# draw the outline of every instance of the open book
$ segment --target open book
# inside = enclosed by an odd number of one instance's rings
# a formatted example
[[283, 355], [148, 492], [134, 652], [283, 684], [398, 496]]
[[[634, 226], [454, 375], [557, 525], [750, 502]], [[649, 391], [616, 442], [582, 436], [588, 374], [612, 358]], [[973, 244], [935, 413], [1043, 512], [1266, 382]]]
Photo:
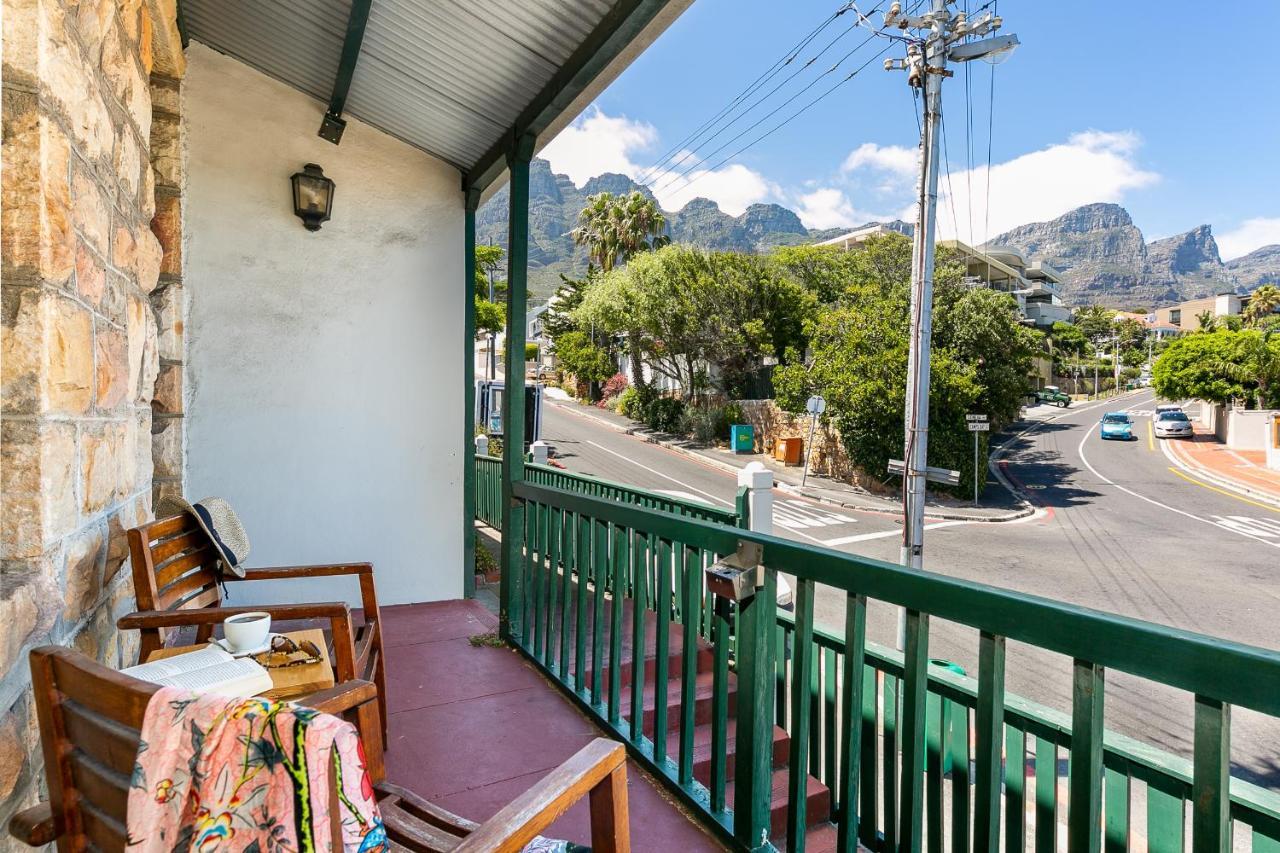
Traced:
[[250, 658], [236, 658], [216, 646], [210, 645], [203, 649], [123, 669], [122, 673], [149, 682], [166, 686], [183, 688], [198, 692], [207, 692], [236, 697], [246, 697], [272, 690], [273, 682], [266, 669]]

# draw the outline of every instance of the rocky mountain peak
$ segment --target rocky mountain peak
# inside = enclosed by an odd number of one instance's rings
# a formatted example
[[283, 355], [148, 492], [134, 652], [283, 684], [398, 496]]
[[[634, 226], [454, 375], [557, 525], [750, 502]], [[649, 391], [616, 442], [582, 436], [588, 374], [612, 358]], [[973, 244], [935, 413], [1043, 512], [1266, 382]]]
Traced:
[[1148, 259], [1153, 269], [1165, 270], [1174, 275], [1198, 272], [1206, 266], [1222, 267], [1222, 263], [1217, 245], [1212, 233], [1211, 225], [1203, 224], [1182, 234], [1154, 241], [1148, 245]]

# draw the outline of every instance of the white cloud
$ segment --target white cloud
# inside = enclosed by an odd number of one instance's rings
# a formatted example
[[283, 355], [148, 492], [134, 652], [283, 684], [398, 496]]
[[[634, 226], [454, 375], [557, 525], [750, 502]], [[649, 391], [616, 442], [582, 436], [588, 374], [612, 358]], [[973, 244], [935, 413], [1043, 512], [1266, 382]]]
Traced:
[[857, 208], [850, 199], [845, 191], [835, 187], [822, 187], [811, 192], [802, 194], [791, 199], [790, 203], [806, 227], [817, 229], [841, 227], [849, 228], [863, 225], [873, 221], [887, 221], [896, 217], [892, 213], [874, 213]]
[[1236, 228], [1215, 236], [1223, 260], [1231, 260], [1247, 254], [1263, 246], [1280, 244], [1280, 217], [1247, 219]]
[[1134, 133], [1091, 130], [1071, 135], [1067, 140], [990, 167], [990, 205], [989, 230], [987, 213], [988, 175], [985, 164], [970, 171], [953, 171], [948, 182], [944, 172], [939, 181], [938, 228], [941, 238], [955, 237], [978, 244], [1017, 225], [1052, 219], [1076, 207], [1093, 202], [1121, 203], [1127, 192], [1153, 185], [1161, 178], [1157, 173], [1141, 169], [1134, 158], [1142, 140]]
[[918, 172], [918, 149], [894, 145], [881, 146], [867, 141], [849, 153], [841, 167], [841, 171], [847, 173], [862, 169], [868, 169], [890, 173], [902, 179], [913, 179]]
[[634, 121], [624, 116], [610, 116], [595, 108], [589, 113], [581, 116], [558, 134], [538, 155], [551, 163], [553, 171], [568, 175], [578, 187], [592, 177], [607, 172], [616, 172], [633, 176], [642, 170], [633, 159], [634, 154], [650, 148], [657, 142], [658, 134], [653, 126], [641, 121]]
[[620, 173], [647, 184], [667, 211], [677, 211], [696, 196], [714, 200], [724, 212], [738, 216], [751, 204], [779, 196], [779, 189], [759, 173], [739, 164], [732, 164], [713, 170], [697, 168], [697, 156], [671, 158], [679, 164], [669, 171], [649, 174], [649, 161], [643, 155], [657, 146], [658, 133], [652, 125], [625, 117], [607, 115], [597, 107], [564, 128], [538, 155], [551, 162], [553, 171], [568, 175], [579, 188], [590, 178], [605, 172]]

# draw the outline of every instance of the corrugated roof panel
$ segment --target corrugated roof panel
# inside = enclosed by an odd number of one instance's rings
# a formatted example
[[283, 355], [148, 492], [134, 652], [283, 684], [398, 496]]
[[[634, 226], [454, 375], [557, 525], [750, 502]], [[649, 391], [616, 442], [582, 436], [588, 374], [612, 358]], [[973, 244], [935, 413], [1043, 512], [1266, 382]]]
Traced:
[[[498, 142], [611, 10], [612, 0], [373, 0], [361, 51], [345, 105], [346, 113], [468, 171]], [[184, 19], [188, 35], [327, 103], [330, 99], [341, 56], [352, 0], [304, 0], [298, 4], [274, 0], [183, 0]]]
[[313, 96], [327, 100], [337, 71], [350, 5], [349, 0], [308, 0], [304, 3], [288, 4], [255, 0], [184, 0], [182, 7], [185, 25], [192, 37]]

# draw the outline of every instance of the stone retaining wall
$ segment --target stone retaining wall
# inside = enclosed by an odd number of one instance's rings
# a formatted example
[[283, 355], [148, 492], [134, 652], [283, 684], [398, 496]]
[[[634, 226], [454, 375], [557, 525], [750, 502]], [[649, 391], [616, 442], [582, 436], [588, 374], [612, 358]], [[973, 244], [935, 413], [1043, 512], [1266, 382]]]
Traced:
[[[809, 467], [812, 473], [860, 486], [874, 492], [884, 491], [883, 484], [869, 478], [853, 464], [843, 446], [840, 436], [829, 421], [820, 421], [814, 434]], [[799, 437], [808, 441], [810, 426], [809, 415], [797, 416], [781, 410], [774, 400], [744, 400], [736, 402], [741, 406], [745, 422], [754, 426], [757, 452], [770, 452], [778, 438]]]
[[[152, 231], [153, 218], [172, 219], [172, 203], [157, 206], [157, 178], [152, 168], [152, 75], [172, 81], [182, 76], [183, 64], [173, 0], [3, 0], [3, 157], [0, 274], [0, 318], [3, 334], [0, 428], [2, 506], [0, 510], [0, 827], [16, 809], [36, 801], [43, 786], [25, 651], [36, 644], [66, 644], [114, 667], [136, 662], [136, 635], [119, 635], [113, 621], [134, 606], [124, 531], [151, 516], [153, 491], [152, 406], [164, 363], [154, 304], [161, 273], [180, 271], [181, 256], [171, 238], [165, 247]], [[166, 191], [180, 196], [181, 180], [166, 184]]]

